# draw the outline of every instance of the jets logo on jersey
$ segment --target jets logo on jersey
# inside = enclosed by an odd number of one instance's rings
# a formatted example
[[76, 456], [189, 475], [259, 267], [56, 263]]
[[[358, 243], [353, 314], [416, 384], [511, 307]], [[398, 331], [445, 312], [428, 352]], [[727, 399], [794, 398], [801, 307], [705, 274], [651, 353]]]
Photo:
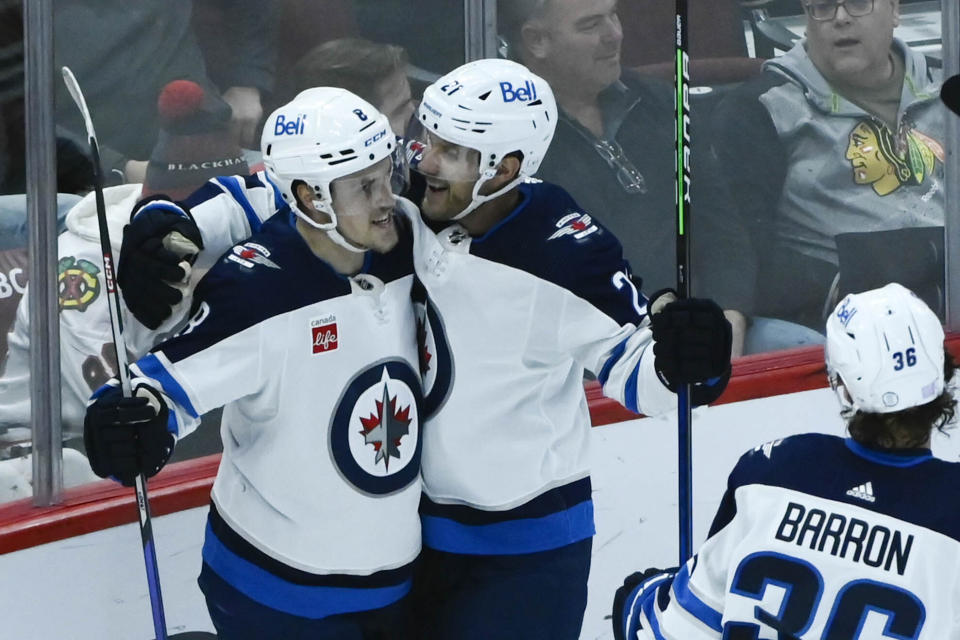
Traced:
[[312, 352], [314, 354], [324, 353], [338, 349], [339, 343], [338, 326], [335, 314], [319, 318], [315, 318], [310, 321]]
[[239, 264], [248, 269], [252, 268], [257, 264], [263, 265], [275, 269], [280, 269], [279, 265], [269, 259], [270, 251], [261, 245], [252, 242], [248, 242], [241, 245], [233, 246], [232, 253], [227, 256], [228, 259]]
[[423, 385], [425, 418], [430, 418], [445, 402], [452, 386], [454, 367], [450, 348], [447, 341], [445, 328], [437, 310], [429, 300], [414, 293], [415, 302], [414, 306], [416, 315], [420, 373]]
[[414, 481], [419, 473], [421, 446], [420, 428], [423, 412], [419, 377], [407, 362], [396, 360], [378, 362], [358, 373], [348, 384], [335, 409], [330, 427], [330, 450], [337, 469], [346, 480], [360, 491], [376, 495], [388, 494], [404, 488]]
[[70, 309], [83, 312], [95, 301], [100, 292], [100, 284], [97, 276], [101, 269], [90, 261], [69, 256], [60, 259], [58, 266], [58, 297], [60, 310], [66, 310]]
[[552, 240], [566, 236], [572, 235], [575, 239], [581, 239], [597, 231], [598, 227], [593, 223], [590, 214], [571, 212], [556, 222], [557, 231], [550, 236], [547, 240]]
[[372, 413], [366, 418], [360, 416], [360, 421], [363, 427], [360, 432], [364, 437], [365, 444], [372, 445], [375, 451], [374, 465], [382, 461], [385, 470], [389, 471], [390, 462], [392, 458], [401, 459], [400, 448], [403, 437], [409, 435], [410, 415], [411, 404], [398, 408], [398, 394], [391, 397], [389, 379], [383, 379], [383, 392], [381, 400], [376, 401], [376, 414]]

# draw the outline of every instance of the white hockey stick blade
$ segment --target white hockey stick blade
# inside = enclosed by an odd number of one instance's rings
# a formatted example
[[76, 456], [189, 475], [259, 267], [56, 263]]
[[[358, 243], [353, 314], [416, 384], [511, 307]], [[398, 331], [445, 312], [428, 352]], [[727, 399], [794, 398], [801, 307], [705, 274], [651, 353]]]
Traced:
[[83, 95], [78, 83], [73, 73], [67, 66], [63, 66], [61, 70], [65, 84], [69, 93], [79, 109], [84, 120], [87, 133], [89, 138], [96, 139], [96, 135], [90, 114]]

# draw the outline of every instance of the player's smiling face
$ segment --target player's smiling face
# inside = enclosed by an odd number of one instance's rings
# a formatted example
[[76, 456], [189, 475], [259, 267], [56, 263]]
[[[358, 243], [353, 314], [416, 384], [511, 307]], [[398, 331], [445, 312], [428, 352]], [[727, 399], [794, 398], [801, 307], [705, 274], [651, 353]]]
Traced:
[[426, 188], [420, 210], [429, 218], [438, 221], [449, 220], [469, 206], [472, 201], [474, 187], [479, 177], [479, 151], [451, 143], [431, 134], [427, 136], [428, 143], [423, 153], [423, 157], [416, 168], [425, 178]]
[[333, 181], [331, 185], [332, 204], [338, 219], [338, 229], [343, 236], [356, 245], [382, 253], [391, 250], [399, 241], [393, 212], [395, 203], [391, 187], [392, 164], [390, 158], [386, 158], [366, 169]]

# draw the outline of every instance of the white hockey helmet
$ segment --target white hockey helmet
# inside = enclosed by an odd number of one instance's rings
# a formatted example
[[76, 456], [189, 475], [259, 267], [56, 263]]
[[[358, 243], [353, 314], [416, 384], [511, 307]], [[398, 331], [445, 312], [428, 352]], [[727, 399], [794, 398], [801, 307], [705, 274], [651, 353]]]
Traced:
[[890, 413], [929, 403], [944, 391], [944, 331], [937, 316], [914, 294], [900, 284], [892, 283], [881, 288], [846, 296], [837, 306], [827, 321], [826, 364], [831, 383], [845, 407], [872, 413]]
[[[267, 174], [279, 189], [282, 197], [296, 215], [312, 226], [324, 231], [339, 245], [352, 251], [361, 252], [365, 250], [350, 243], [337, 231], [337, 213], [333, 209], [330, 185], [335, 180], [365, 169], [391, 156], [397, 148], [396, 138], [386, 117], [366, 101], [343, 89], [325, 87], [304, 90], [290, 102], [274, 111], [265, 121], [261, 139], [263, 161]], [[318, 223], [298, 207], [292, 186], [296, 180], [304, 181], [314, 193], [313, 206], [330, 216], [330, 223]]]
[[[458, 177], [475, 181], [471, 204], [452, 219], [460, 219], [484, 202], [500, 196], [537, 171], [548, 149], [556, 127], [558, 114], [555, 98], [548, 83], [519, 63], [501, 59], [482, 59], [461, 66], [436, 81], [425, 90], [423, 98], [407, 132], [408, 155], [411, 168], [418, 171], [418, 162], [429, 149], [431, 136], [479, 152], [479, 164], [474, 175]], [[523, 155], [517, 178], [493, 194], [479, 195], [481, 185], [496, 175], [496, 169], [505, 156], [518, 151]]]

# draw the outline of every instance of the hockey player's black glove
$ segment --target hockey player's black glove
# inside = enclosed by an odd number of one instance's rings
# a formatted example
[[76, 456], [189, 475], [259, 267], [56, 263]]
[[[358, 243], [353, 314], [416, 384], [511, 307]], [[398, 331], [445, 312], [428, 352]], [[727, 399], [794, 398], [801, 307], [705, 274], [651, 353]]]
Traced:
[[673, 290], [661, 290], [652, 295], [648, 307], [651, 314], [651, 325], [654, 342], [655, 369], [663, 384], [675, 392], [684, 384], [691, 384], [692, 403], [697, 406], [707, 404], [717, 399], [725, 388], [731, 374], [731, 363], [732, 329], [721, 308], [712, 300], [699, 298], [677, 299]]
[[641, 584], [649, 579], [661, 574], [676, 575], [677, 566], [669, 569], [649, 568], [642, 572], [636, 572], [626, 577], [622, 586], [616, 590], [613, 601], [612, 622], [615, 640], [628, 640], [625, 631], [630, 626], [630, 621], [626, 620], [624, 616], [629, 614], [634, 601], [638, 594], [634, 593], [635, 589]]
[[118, 266], [117, 280], [127, 307], [142, 324], [151, 329], [156, 329], [171, 315], [172, 309], [184, 297], [175, 284], [185, 282], [189, 275], [189, 262], [203, 247], [201, 233], [187, 210], [165, 199], [165, 196], [153, 196], [135, 204], [130, 223], [125, 226]]
[[84, 445], [92, 469], [100, 478], [112, 477], [126, 486], [133, 486], [136, 476], [143, 472], [149, 477], [156, 474], [166, 463], [172, 453], [175, 443], [174, 435], [167, 429], [169, 410], [157, 392], [145, 385], [138, 385], [135, 397], [124, 398], [119, 387], [109, 387], [87, 409], [84, 422]]

